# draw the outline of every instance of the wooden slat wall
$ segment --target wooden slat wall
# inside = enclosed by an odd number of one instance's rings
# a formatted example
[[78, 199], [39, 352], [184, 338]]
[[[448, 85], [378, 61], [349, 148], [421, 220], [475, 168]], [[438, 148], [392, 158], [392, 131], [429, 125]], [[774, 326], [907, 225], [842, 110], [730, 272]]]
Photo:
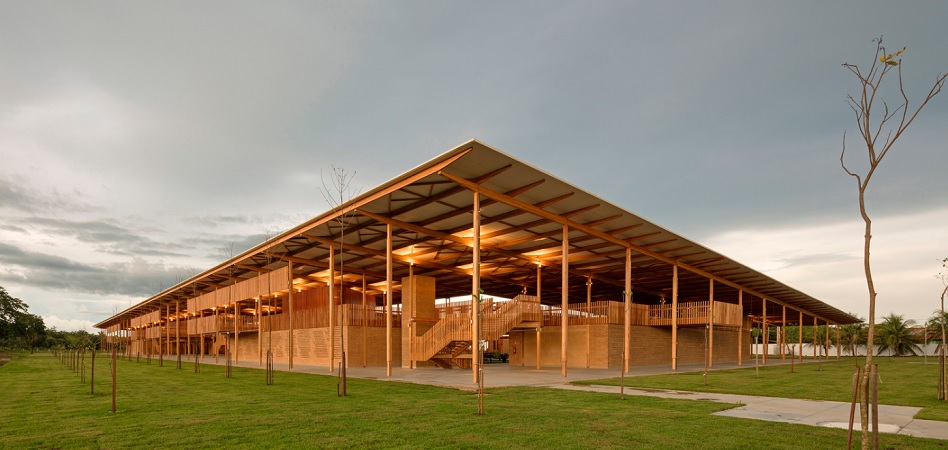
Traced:
[[725, 325], [741, 326], [743, 318], [743, 313], [741, 308], [739, 305], [720, 302], [714, 302], [714, 314], [715, 318], [714, 323]]
[[188, 320], [188, 333], [193, 335], [209, 333], [217, 331], [215, 328], [216, 323], [215, 316], [206, 316], [202, 317], [193, 317]]
[[[169, 327], [159, 326], [144, 329], [144, 337], [148, 338], [171, 337], [176, 337], [177, 335], [173, 324]], [[186, 337], [188, 330], [185, 326], [184, 321], [179, 323], [180, 328], [179, 333], [182, 338]]]
[[160, 320], [161, 318], [160, 311], [157, 310], [131, 319], [131, 325], [136, 327], [138, 326], [147, 325]]
[[[223, 289], [217, 291], [213, 291], [194, 298], [188, 299], [187, 304], [187, 310], [190, 312], [195, 312], [210, 309], [226, 303], [226, 301], [220, 302], [218, 300], [219, 292], [226, 291]], [[225, 300], [227, 297], [223, 297]]]
[[[297, 330], [309, 328], [323, 328], [329, 326], [329, 288], [325, 285], [293, 294], [293, 328]], [[362, 294], [348, 289], [343, 293], [346, 304], [341, 307], [336, 308], [337, 319], [334, 323], [341, 324], [342, 311], [344, 306], [347, 325], [356, 326], [361, 326], [365, 317], [367, 327], [385, 327], [385, 309], [376, 305], [376, 296], [368, 295], [365, 310], [362, 309]], [[262, 316], [261, 328], [266, 332], [272, 327], [273, 331], [289, 330], [287, 308], [285, 304], [282, 312], [271, 316]], [[393, 310], [393, 326], [400, 327], [400, 311]]]
[[272, 271], [266, 274], [262, 274], [256, 277], [241, 281], [233, 285], [221, 288], [187, 300], [187, 311], [194, 312], [210, 309], [223, 305], [230, 305], [237, 301], [243, 301], [262, 296], [266, 296], [288, 290], [290, 285], [288, 267], [284, 267]]
[[[709, 307], [709, 302], [705, 300], [679, 303], [678, 314], [678, 325], [703, 325], [708, 323]], [[714, 311], [713, 324], [741, 326], [743, 316], [740, 306], [721, 302], [714, 302]], [[648, 316], [648, 325], [655, 326], [672, 326], [672, 306], [666, 303], [665, 305], [650, 305]]]
[[[258, 331], [257, 319], [256, 316], [244, 315], [238, 315], [236, 319], [237, 323], [236, 325], [238, 331]], [[235, 318], [231, 313], [226, 315], [218, 315], [217, 317], [216, 326], [218, 331], [227, 332], [233, 332], [235, 328]]]

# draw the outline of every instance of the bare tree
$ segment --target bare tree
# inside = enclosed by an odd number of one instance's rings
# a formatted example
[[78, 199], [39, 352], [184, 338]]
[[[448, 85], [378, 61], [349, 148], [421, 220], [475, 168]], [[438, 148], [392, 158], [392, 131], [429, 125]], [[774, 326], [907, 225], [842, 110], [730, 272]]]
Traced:
[[[350, 200], [359, 195], [361, 189], [354, 189], [351, 184], [356, 172], [349, 172], [342, 168], [333, 166], [327, 179], [321, 171], [321, 177], [322, 187], [320, 191], [335, 215], [334, 220], [339, 230], [339, 255], [340, 303], [342, 307], [342, 327], [346, 321], [343, 293], [345, 288], [344, 281], [344, 252], [345, 232], [350, 223], [355, 212], [354, 208], [346, 205]], [[341, 396], [346, 396], [346, 375], [347, 355], [345, 343], [345, 331], [340, 334], [340, 345], [342, 349], [340, 373]], [[334, 280], [330, 280], [330, 288], [334, 290]], [[330, 264], [336, 264], [332, 260]]]
[[[939, 74], [932, 88], [919, 106], [910, 113], [908, 97], [904, 88], [902, 76], [902, 56], [906, 47], [894, 53], [887, 53], [881, 37], [873, 41], [876, 45], [875, 58], [865, 73], [858, 65], [846, 63], [842, 65], [858, 79], [859, 89], [855, 95], [851, 94], [846, 97], [855, 115], [861, 141], [867, 146], [868, 168], [863, 172], [852, 170], [846, 164], [846, 136], [844, 132], [840, 160], [842, 169], [856, 180], [861, 215], [865, 224], [864, 247], [864, 268], [869, 295], [868, 332], [867, 342], [871, 347], [875, 337], [875, 303], [877, 294], [873, 282], [870, 265], [871, 222], [865, 205], [865, 193], [871, 178], [882, 161], [894, 144], [932, 98], [939, 93], [944, 85], [947, 74]], [[863, 394], [860, 400], [860, 412], [862, 432], [862, 449], [868, 449], [870, 437], [868, 427], [868, 387], [872, 362], [872, 350], [867, 352], [865, 368], [860, 383]], [[894, 69], [900, 98], [892, 109], [883, 98], [880, 89], [882, 82]], [[872, 115], [881, 108], [881, 116]]]

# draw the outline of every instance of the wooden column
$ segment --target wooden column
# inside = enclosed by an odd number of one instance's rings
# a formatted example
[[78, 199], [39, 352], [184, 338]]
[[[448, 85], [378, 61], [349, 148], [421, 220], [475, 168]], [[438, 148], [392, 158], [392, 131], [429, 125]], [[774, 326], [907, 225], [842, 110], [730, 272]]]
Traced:
[[586, 367], [589, 368], [590, 366], [591, 334], [591, 327], [590, 323], [591, 317], [591, 297], [592, 281], [591, 277], [587, 277], [587, 294], [586, 298], [587, 302], [586, 321]]
[[[233, 346], [233, 362], [236, 366], [239, 360], [238, 357], [239, 347], [238, 343], [239, 333], [238, 323], [239, 313], [239, 301], [235, 300], [234, 305], [234, 337], [235, 335]], [[236, 283], [231, 287], [231, 291], [236, 284]]]
[[479, 379], [480, 359], [481, 350], [480, 345], [480, 334], [481, 329], [480, 318], [480, 302], [481, 298], [480, 285], [480, 204], [478, 191], [473, 191], [472, 228], [473, 233], [472, 250], [472, 348], [473, 352], [472, 371], [473, 379], [474, 383], [478, 383]]
[[367, 304], [366, 279], [364, 274], [362, 277], [362, 317], [363, 357], [363, 367], [367, 367]]
[[329, 354], [329, 372], [332, 373], [334, 368], [335, 351], [335, 334], [334, 330], [335, 322], [335, 297], [334, 246], [330, 244], [329, 249], [329, 333], [330, 337]]
[[180, 317], [180, 302], [176, 301], [175, 304], [175, 337], [176, 341], [175, 350], [175, 356], [180, 356], [180, 323], [179, 325]]
[[171, 356], [170, 337], [171, 334], [170, 331], [171, 316], [170, 311], [170, 303], [166, 305], [166, 336], [164, 340], [165, 346], [162, 355], [166, 355]]
[[[258, 367], [262, 367], [262, 323], [263, 321], [261, 316], [262, 312], [261, 303], [259, 297], [255, 299], [255, 317], [258, 323]], [[292, 291], [292, 285], [290, 290]]]
[[541, 359], [540, 355], [541, 349], [541, 332], [543, 324], [543, 319], [541, 297], [541, 272], [542, 266], [538, 260], [537, 267], [537, 287], [536, 289], [537, 301], [540, 306], [540, 310], [539, 325], [536, 329], [536, 369], [539, 370], [541, 366]]
[[780, 329], [781, 333], [780, 338], [781, 336], [780, 343], [780, 349], [781, 361], [785, 361], [785, 347], [786, 341], [785, 343], [786, 317], [786, 305], [783, 305], [782, 310], [782, 321]]
[[714, 315], [714, 280], [709, 278], [709, 318], [708, 322], [709, 332], [708, 357], [708, 366], [709, 368], [713, 367], [713, 359]]
[[802, 349], [803, 339], [802, 334], [803, 314], [802, 310], [798, 311], [799, 315], [798, 324], [798, 355], [799, 360], [802, 362], [803, 354]]
[[392, 240], [392, 224], [386, 224], [386, 322], [386, 375], [391, 377], [392, 369], [392, 293], [393, 289], [392, 282], [393, 263]]
[[678, 331], [678, 326], [677, 322], [678, 318], [678, 266], [673, 264], [672, 295], [672, 346], [671, 350], [672, 356], [672, 370], [677, 372], [678, 352], [677, 354], [678, 341], [677, 337]]
[[215, 352], [215, 364], [219, 364], [220, 325], [220, 316], [219, 311], [217, 306], [215, 304], [214, 311], [214, 317], [215, 315], [214, 324], [215, 335], [213, 348]]
[[762, 334], [763, 350], [762, 363], [766, 364], [769, 351], [769, 332], [767, 318], [767, 303], [765, 298], [762, 298]]
[[294, 292], [293, 279], [294, 275], [292, 262], [288, 262], [288, 283], [289, 287], [288, 300], [288, 368], [293, 370], [294, 362], [294, 338], [293, 340], [294, 328], [293, 324]]
[[840, 337], [840, 328], [839, 323], [835, 324], [836, 336], [836, 345], [837, 361], [839, 361], [841, 356]]
[[561, 325], [561, 368], [563, 377], [567, 377], [567, 356], [568, 334], [568, 252], [568, 235], [569, 231], [568, 226], [564, 225], [562, 235], [562, 255], [561, 270], [562, 274], [561, 281], [561, 312], [562, 316]]
[[624, 318], [624, 365], [623, 369], [625, 373], [629, 373], [630, 345], [631, 306], [632, 289], [631, 288], [631, 249], [626, 247], [625, 264], [624, 302], [625, 311]]
[[[193, 313], [189, 314], [191, 315], [186, 314], [186, 329], [187, 351], [187, 355], [190, 357], [194, 352], [191, 345], [191, 336], [189, 323], [193, 318]], [[131, 350], [129, 345], [129, 348], [127, 348], [127, 352], [130, 358], [130, 355]], [[129, 340], [132, 338], [129, 336]]]
[[[206, 353], [205, 342], [204, 329], [202, 328], [198, 330], [198, 334], [200, 341], [200, 353], [199, 357], [202, 362]], [[204, 317], [204, 313], [202, 309], [199, 313], [199, 317], [202, 318]], [[200, 323], [203, 325], [205, 321], [201, 320]]]
[[828, 361], [829, 355], [829, 351], [828, 347], [831, 342], [830, 340], [829, 323], [827, 320], [825, 323], [826, 328], [825, 331], [825, 340], [826, 352], [825, 359], [827, 359]]
[[[409, 291], [407, 295], [409, 302], [404, 301], [406, 297], [405, 293], [404, 284], [402, 289], [403, 329], [405, 328], [404, 321], [408, 318], [408, 352], [402, 351], [403, 356], [408, 353], [408, 366], [411, 370], [415, 368], [415, 362], [410, 351], [413, 349], [414, 339], [416, 310], [415, 281], [413, 273], [413, 262], [409, 263]], [[403, 368], [406, 361], [402, 361]]]
[[743, 290], [739, 288], [738, 293], [738, 303], [740, 311], [741, 311], [740, 316], [741, 323], [738, 329], [738, 365], [742, 367], [742, 357], [744, 346], [742, 334], [743, 334], [744, 317], [743, 308]]
[[818, 356], [817, 351], [817, 319], [815, 315], [813, 317], [813, 351], [814, 359], [817, 359]]

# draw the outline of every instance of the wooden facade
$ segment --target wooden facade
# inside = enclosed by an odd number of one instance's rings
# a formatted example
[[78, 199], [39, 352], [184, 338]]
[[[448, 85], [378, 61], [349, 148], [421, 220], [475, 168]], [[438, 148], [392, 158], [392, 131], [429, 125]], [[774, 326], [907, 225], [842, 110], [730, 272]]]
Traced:
[[[265, 350], [272, 350], [276, 362], [337, 367], [345, 352], [348, 365], [399, 367], [477, 368], [479, 340], [502, 344], [511, 364], [530, 367], [559, 366], [565, 376], [569, 367], [611, 368], [658, 364], [699, 364], [704, 361], [745, 361], [750, 355], [752, 327], [850, 323], [858, 320], [837, 309], [482, 144], [472, 140], [352, 200], [158, 294], [99, 323], [106, 346], [118, 346], [129, 354], [226, 356], [262, 364]], [[344, 213], [349, 217], [344, 234], [337, 219]]]

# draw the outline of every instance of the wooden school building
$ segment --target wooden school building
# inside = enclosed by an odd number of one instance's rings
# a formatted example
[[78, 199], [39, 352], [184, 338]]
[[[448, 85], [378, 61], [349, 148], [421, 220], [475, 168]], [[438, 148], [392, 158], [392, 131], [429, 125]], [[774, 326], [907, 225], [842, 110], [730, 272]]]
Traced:
[[96, 324], [104, 332], [103, 344], [133, 355], [194, 355], [262, 364], [269, 350], [277, 363], [338, 367], [345, 351], [347, 366], [407, 367], [477, 368], [480, 340], [507, 354], [513, 366], [572, 368], [627, 368], [637, 365], [677, 365], [747, 360], [751, 356], [752, 327], [774, 327], [847, 324], [859, 321], [840, 310], [473, 139], [357, 197]]

